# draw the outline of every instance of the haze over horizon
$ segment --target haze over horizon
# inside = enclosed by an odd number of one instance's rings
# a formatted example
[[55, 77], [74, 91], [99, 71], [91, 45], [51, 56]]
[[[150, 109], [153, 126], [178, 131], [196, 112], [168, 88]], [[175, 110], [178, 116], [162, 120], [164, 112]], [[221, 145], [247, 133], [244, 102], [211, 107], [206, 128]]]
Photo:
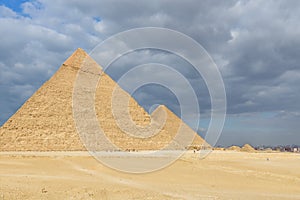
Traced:
[[[80, 46], [88, 53], [102, 41], [116, 33], [130, 29], [147, 26], [168, 28], [179, 31], [193, 38], [205, 48], [212, 57], [221, 72], [225, 85], [227, 97], [227, 120], [218, 144], [226, 146], [234, 144], [241, 145], [247, 143], [254, 145], [300, 144], [299, 122], [300, 118], [300, 55], [300, 27], [298, 26], [300, 18], [300, 1], [245, 1], [189, 1], [185, 3], [178, 1], [153, 1], [149, 2], [121, 1], [59, 1], [35, 0], [27, 1], [5, 0], [0, 2], [0, 32], [1, 36], [0, 57], [0, 112], [0, 126], [4, 123], [43, 83], [51, 77], [67, 57]], [[190, 64], [176, 56], [167, 52], [146, 49], [126, 55], [114, 62], [107, 73], [116, 80], [124, 73], [136, 65], [154, 62], [166, 64], [181, 72], [195, 86], [201, 110], [201, 132], [205, 132], [209, 122], [210, 101], [208, 91], [201, 77], [195, 73], [193, 68]], [[155, 85], [149, 85], [139, 89], [133, 95], [140, 104], [148, 111], [153, 104], [164, 104], [179, 115], [180, 111], [176, 97], [166, 88]], [[190, 120], [193, 120], [193, 111], [190, 110]]]

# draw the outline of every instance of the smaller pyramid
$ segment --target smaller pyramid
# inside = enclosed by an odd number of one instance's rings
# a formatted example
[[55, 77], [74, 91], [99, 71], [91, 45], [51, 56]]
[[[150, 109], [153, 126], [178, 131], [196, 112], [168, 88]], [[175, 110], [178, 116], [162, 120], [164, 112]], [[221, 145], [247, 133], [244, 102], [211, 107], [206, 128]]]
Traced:
[[241, 149], [241, 147], [233, 145], [233, 146], [228, 147], [227, 150], [238, 151], [242, 150]]
[[249, 144], [245, 144], [241, 149], [241, 151], [246, 152], [256, 152], [256, 150]]

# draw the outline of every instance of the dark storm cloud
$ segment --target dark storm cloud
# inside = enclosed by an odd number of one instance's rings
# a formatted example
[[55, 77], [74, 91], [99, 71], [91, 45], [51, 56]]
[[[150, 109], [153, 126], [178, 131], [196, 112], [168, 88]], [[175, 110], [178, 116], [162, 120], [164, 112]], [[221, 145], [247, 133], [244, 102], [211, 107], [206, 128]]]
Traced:
[[[210, 111], [210, 99], [208, 90], [204, 81], [201, 76], [189, 62], [178, 56], [165, 51], [157, 50], [146, 49], [137, 51], [124, 55], [111, 64], [107, 69], [106, 73], [108, 73], [114, 80], [118, 82], [122, 75], [126, 74], [130, 70], [137, 66], [147, 63], [157, 63], [172, 67], [175, 70], [189, 81], [190, 86], [192, 87], [199, 100], [199, 106], [202, 113]], [[146, 87], [139, 91], [143, 93], [140, 98], [139, 94], [135, 95], [136, 99], [147, 109], [152, 105], [159, 102], [162, 104], [166, 105], [175, 113], [180, 117], [180, 107], [177, 101], [174, 101], [169, 92], [162, 88], [156, 87]], [[139, 73], [138, 78], [139, 79], [144, 76], [153, 76], [153, 79], [158, 76], [162, 79], [173, 79], [168, 72], [163, 70], [159, 71], [149, 71], [148, 67], [148, 71], [144, 74]], [[126, 82], [127, 85], [122, 85], [125, 90], [129, 91], [130, 86], [136, 84], [134, 80], [137, 77], [132, 77], [131, 80]], [[196, 114], [193, 105], [180, 105], [185, 107], [183, 108], [188, 109], [191, 115]], [[173, 87], [180, 88], [181, 86], [176, 80], [168, 87]], [[186, 90], [183, 86], [180, 90], [184, 91]], [[184, 95], [182, 94], [176, 94], [179, 95]]]
[[[236, 0], [230, 1], [163, 1], [159, 0], [151, 1], [135, 1], [131, 0], [117, 1], [106, 0], [98, 1], [80, 1], [41, 0], [27, 2], [21, 5], [22, 13], [17, 13], [4, 6], [0, 6], [0, 64], [1, 70], [0, 77], [1, 111], [0, 124], [4, 122], [41, 84], [51, 76], [67, 56], [78, 47], [82, 47], [89, 52], [100, 42], [113, 34], [133, 28], [148, 26], [154, 26], [170, 28], [185, 33], [201, 44], [208, 52], [218, 65], [224, 80], [228, 101], [228, 109], [229, 117], [234, 123], [228, 122], [224, 130], [223, 141], [230, 135], [238, 135], [236, 141], [243, 142], [242, 138], [252, 139], [243, 136], [256, 132], [253, 142], [257, 144], [261, 141], [266, 141], [270, 133], [274, 131], [274, 143], [282, 138], [288, 138], [286, 142], [300, 139], [295, 130], [299, 129], [300, 89], [300, 36], [300, 2], [296, 0], [284, 1], [240, 1]], [[122, 59], [118, 69], [114, 68], [109, 72], [115, 79], [135, 65], [153, 60], [172, 66], [180, 71], [196, 88], [202, 112], [210, 110], [209, 95], [203, 81], [186, 62], [164, 52], [149, 52], [145, 51], [135, 53]], [[172, 96], [159, 89], [155, 90], [151, 88], [141, 90], [135, 95], [147, 108], [159, 98], [166, 97], [162, 102], [169, 102], [169, 106], [175, 110], [179, 110], [176, 102]], [[259, 123], [257, 119], [261, 113], [272, 113], [273, 118], [267, 118], [263, 115]], [[247, 117], [248, 123], [238, 121]], [[289, 132], [289, 137], [279, 132]]]
[[[300, 51], [300, 42], [299, 38], [300, 30], [296, 24], [300, 17], [299, 12], [300, 9], [298, 1], [292, 1], [286, 4], [282, 1], [276, 1], [271, 3], [267, 1], [261, 2], [258, 8], [258, 3], [252, 1], [244, 6], [240, 5], [238, 10], [243, 12], [238, 22], [238, 26], [232, 30], [233, 39], [228, 42], [227, 49], [222, 52], [227, 57], [228, 62], [225, 66], [229, 72], [229, 76], [225, 78], [228, 86], [229, 94], [229, 111], [235, 113], [243, 112], [293, 110], [299, 110], [299, 106], [296, 102], [300, 100], [300, 95], [297, 95], [299, 88], [299, 80], [294, 80], [294, 84], [290, 83], [289, 77], [293, 74], [299, 74], [300, 67], [299, 64], [300, 59], [297, 55]], [[270, 5], [273, 9], [267, 9]]]

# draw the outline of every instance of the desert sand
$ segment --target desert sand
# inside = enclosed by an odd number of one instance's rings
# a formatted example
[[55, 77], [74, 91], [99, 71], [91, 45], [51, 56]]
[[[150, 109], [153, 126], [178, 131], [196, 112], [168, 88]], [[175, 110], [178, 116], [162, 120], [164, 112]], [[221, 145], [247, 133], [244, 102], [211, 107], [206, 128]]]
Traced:
[[300, 154], [290, 153], [264, 153], [258, 152], [254, 153], [230, 151], [214, 151], [204, 159], [200, 159], [192, 152], [187, 153], [173, 164], [161, 170], [149, 173], [137, 174], [124, 173], [109, 168], [100, 163], [86, 152], [0, 152], [0, 199], [107, 199], [300, 199]]

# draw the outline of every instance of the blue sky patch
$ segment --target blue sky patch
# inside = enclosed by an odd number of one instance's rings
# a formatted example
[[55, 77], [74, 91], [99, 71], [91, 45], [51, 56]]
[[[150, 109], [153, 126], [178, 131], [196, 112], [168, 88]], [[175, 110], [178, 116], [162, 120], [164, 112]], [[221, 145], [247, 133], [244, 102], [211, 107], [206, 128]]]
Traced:
[[21, 5], [26, 2], [28, 2], [28, 0], [2, 0], [0, 4], [1, 5], [3, 5], [9, 8], [18, 13], [22, 13], [22, 10]]
[[100, 22], [101, 20], [101, 18], [97, 16], [94, 16], [93, 19], [94, 20], [97, 22]]

